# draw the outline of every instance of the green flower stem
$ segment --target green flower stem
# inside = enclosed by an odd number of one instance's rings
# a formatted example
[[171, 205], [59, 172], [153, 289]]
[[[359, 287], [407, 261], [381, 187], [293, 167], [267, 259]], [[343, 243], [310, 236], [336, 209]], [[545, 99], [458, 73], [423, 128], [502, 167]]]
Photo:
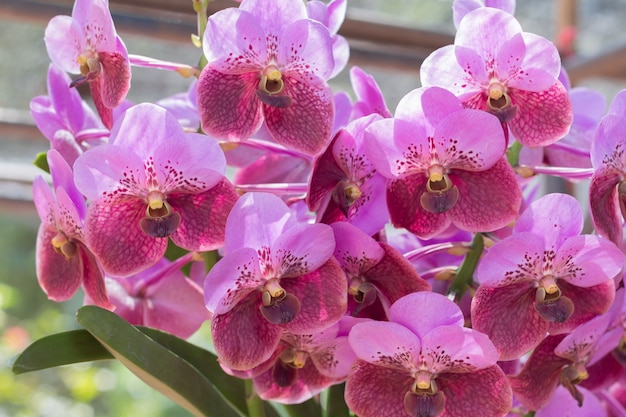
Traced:
[[[198, 29], [197, 37], [194, 43], [197, 42], [197, 46], [201, 46], [208, 19], [207, 13], [208, 5], [211, 0], [192, 0], [193, 4], [193, 8], [197, 15]], [[198, 67], [201, 71], [207, 63], [206, 57], [202, 54], [198, 64]], [[192, 38], [196, 38], [193, 35]]]
[[507, 159], [509, 163], [512, 167], [515, 167], [519, 165], [519, 155], [522, 148], [522, 146], [519, 142], [515, 141], [509, 148], [506, 153]]
[[473, 276], [479, 260], [484, 250], [484, 240], [482, 234], [476, 233], [470, 246], [470, 250], [466, 255], [461, 265], [458, 270], [454, 279], [448, 291], [448, 295], [454, 297], [454, 301], [458, 303], [464, 294], [473, 284]]
[[262, 399], [258, 396], [254, 390], [252, 380], [248, 379], [249, 380], [245, 380], [246, 396], [246, 402], [248, 409], [248, 417], [265, 417], [264, 404]]
[[326, 409], [325, 407], [323, 417], [350, 417], [350, 412], [345, 402], [344, 395], [345, 387], [345, 383], [341, 383], [343, 384], [334, 385], [329, 388], [327, 394]]

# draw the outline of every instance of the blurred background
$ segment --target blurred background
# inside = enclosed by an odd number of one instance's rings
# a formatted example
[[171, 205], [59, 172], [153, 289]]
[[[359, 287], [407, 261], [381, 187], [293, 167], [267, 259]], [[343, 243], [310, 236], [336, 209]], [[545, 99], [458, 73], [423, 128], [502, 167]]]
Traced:
[[[47, 300], [37, 283], [35, 272], [35, 238], [39, 220], [32, 204], [31, 185], [33, 178], [41, 173], [31, 163], [37, 153], [48, 150], [48, 142], [36, 129], [28, 112], [30, 99], [46, 93], [46, 73], [49, 62], [43, 41], [44, 29], [49, 19], [58, 14], [71, 14], [72, 1], [20, 0], [0, 0], [0, 417], [68, 417], [185, 416], [189, 414], [146, 386], [118, 363], [112, 361], [63, 367], [14, 377], [8, 368], [10, 360], [34, 340], [50, 334], [75, 328], [74, 313], [82, 303], [82, 294], [77, 294], [72, 301], [59, 304]], [[419, 64], [430, 52], [453, 41], [452, 0], [348, 0], [347, 19], [340, 33], [347, 37], [352, 47], [350, 66], [357, 65], [374, 75], [382, 89], [392, 112], [401, 97], [419, 85]], [[574, 85], [584, 85], [603, 92], [609, 104], [616, 92], [626, 87], [626, 31], [621, 30], [626, 18], [626, 0], [525, 0], [518, 2], [516, 14], [524, 29], [555, 41], [560, 48]], [[190, 34], [196, 30], [191, 0], [109, 0], [117, 29], [131, 53], [195, 65], [201, 52], [190, 43]], [[153, 101], [187, 90], [190, 81], [172, 73], [134, 68], [129, 100], [136, 102]], [[334, 89], [351, 92], [347, 69], [332, 82]], [[229, 1], [217, 0], [211, 4], [211, 11], [237, 4]]]

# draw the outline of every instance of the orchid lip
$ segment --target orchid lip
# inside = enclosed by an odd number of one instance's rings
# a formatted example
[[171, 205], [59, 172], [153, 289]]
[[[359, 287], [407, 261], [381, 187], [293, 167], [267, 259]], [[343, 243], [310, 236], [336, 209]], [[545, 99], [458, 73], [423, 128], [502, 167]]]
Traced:
[[72, 239], [68, 238], [64, 233], [59, 231], [56, 236], [52, 238], [51, 243], [58, 254], [63, 255], [67, 259], [69, 259], [75, 255], [77, 251], [77, 246]]

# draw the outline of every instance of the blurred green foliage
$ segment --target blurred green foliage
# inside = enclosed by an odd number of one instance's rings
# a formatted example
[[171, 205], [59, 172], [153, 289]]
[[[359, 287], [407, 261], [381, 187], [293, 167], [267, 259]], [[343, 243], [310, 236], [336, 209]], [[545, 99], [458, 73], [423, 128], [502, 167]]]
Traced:
[[116, 361], [106, 361], [68, 366], [14, 376], [10, 370], [10, 361], [31, 342], [44, 336], [78, 327], [74, 319], [75, 312], [82, 304], [82, 293], [78, 293], [72, 300], [64, 303], [56, 303], [48, 300], [38, 285], [35, 273], [35, 240], [39, 222], [34, 210], [29, 215], [0, 213], [0, 417], [131, 417], [139, 416], [162, 417], [189, 417], [190, 414], [147, 386]]

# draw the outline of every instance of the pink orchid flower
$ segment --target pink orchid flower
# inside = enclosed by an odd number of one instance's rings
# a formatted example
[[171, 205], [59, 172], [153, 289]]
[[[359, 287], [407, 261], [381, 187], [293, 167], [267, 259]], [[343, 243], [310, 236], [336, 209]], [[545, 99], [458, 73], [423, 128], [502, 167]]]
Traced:
[[51, 20], [46, 28], [44, 39], [49, 56], [53, 63], [71, 74], [81, 74], [70, 86], [76, 86], [88, 82], [92, 93], [92, 97], [104, 125], [110, 129], [113, 123], [112, 109], [122, 102], [130, 88], [131, 71], [126, 47], [116, 32], [109, 8], [108, 0], [76, 0], [73, 7], [72, 16], [56, 16]]

